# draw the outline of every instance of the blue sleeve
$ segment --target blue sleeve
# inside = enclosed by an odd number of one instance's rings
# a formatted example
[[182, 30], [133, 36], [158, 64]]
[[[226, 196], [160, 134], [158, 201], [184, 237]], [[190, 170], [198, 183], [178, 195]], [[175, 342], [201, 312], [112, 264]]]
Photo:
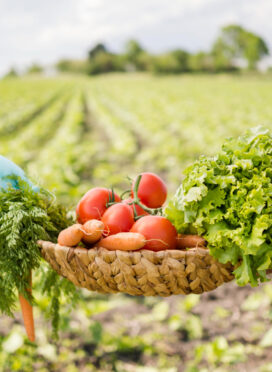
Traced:
[[27, 178], [25, 175], [24, 171], [18, 166], [10, 160], [1, 155], [0, 156], [0, 188], [6, 188], [11, 184], [14, 188], [18, 188], [18, 183], [14, 180], [4, 179], [8, 176], [14, 175], [19, 177], [26, 181], [32, 186], [35, 191], [39, 191], [37, 187], [32, 185], [32, 184]]

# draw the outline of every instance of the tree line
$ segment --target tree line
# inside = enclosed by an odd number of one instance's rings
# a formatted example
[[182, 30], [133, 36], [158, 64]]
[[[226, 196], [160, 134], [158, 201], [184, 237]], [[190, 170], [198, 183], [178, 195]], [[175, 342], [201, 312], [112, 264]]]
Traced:
[[260, 59], [269, 54], [268, 46], [262, 37], [238, 25], [229, 25], [222, 28], [218, 36], [209, 51], [200, 51], [196, 53], [190, 53], [182, 49], [171, 50], [165, 53], [159, 54], [152, 54], [145, 50], [137, 40], [129, 40], [126, 44], [123, 53], [116, 54], [111, 52], [103, 43], [99, 43], [92, 48], [88, 53], [88, 58], [85, 60], [75, 60], [67, 59], [61, 60], [56, 64], [56, 68], [62, 72], [85, 73], [91, 75], [115, 71], [125, 72], [136, 71], [146, 71], [158, 74], [192, 72], [229, 72], [238, 70], [243, 66], [250, 70], [255, 70]]
[[[210, 73], [239, 71], [242, 67], [251, 70], [255, 70], [259, 61], [265, 56], [269, 54], [268, 46], [262, 37], [238, 25], [229, 25], [221, 29], [218, 36], [212, 45], [210, 51], [200, 51], [196, 53], [190, 53], [186, 50], [180, 49], [171, 50], [161, 54], [153, 54], [144, 49], [142, 45], [136, 40], [129, 40], [125, 45], [124, 51], [118, 54], [110, 51], [104, 43], [99, 43], [90, 49], [86, 59], [82, 60], [68, 59], [63, 59], [57, 62], [55, 66], [59, 72], [74, 73], [80, 73], [93, 75], [110, 72], [121, 72], [146, 71], [158, 74], [173, 74], [189, 72], [210, 72]], [[30, 74], [43, 72], [43, 67], [38, 64], [34, 64], [27, 69], [26, 73]], [[11, 77], [18, 73], [12, 68], [6, 76]]]

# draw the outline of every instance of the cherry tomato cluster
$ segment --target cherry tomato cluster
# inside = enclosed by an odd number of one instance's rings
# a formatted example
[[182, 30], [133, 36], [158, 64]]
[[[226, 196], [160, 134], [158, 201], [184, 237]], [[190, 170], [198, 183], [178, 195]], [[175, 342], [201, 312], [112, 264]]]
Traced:
[[122, 232], [133, 232], [142, 234], [146, 240], [145, 249], [156, 251], [168, 249], [176, 249], [177, 233], [175, 228], [169, 220], [162, 216], [162, 208], [167, 196], [167, 189], [163, 180], [157, 175], [153, 173], [142, 173], [132, 182], [131, 189], [123, 194], [129, 194], [126, 199], [121, 198], [112, 190], [104, 188], [94, 188], [88, 191], [79, 202], [76, 209], [77, 219], [79, 223], [83, 224], [88, 221], [94, 219], [98, 219], [102, 221], [105, 227], [103, 234], [105, 236], [116, 234]]

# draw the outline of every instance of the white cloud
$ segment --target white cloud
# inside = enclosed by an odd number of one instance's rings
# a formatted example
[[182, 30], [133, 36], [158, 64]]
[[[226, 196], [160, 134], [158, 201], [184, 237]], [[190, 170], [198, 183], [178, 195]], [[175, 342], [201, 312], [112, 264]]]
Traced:
[[183, 47], [189, 50], [207, 49], [215, 37], [219, 27], [231, 22], [237, 22], [265, 37], [268, 42], [272, 45], [272, 25], [270, 18], [272, 11], [272, 0], [192, 0], [188, 1], [184, 0], [167, 1], [163, 0], [113, 0], [64, 0], [40, 2], [33, 0], [24, 1], [16, 0], [1, 0], [0, 5], [0, 32], [2, 36], [0, 40], [1, 57], [0, 62], [0, 72], [4, 72], [11, 65], [25, 65], [35, 61], [43, 63], [53, 62], [64, 56], [77, 57], [83, 57], [91, 45], [98, 41], [105, 41], [108, 46], [119, 51], [126, 39], [136, 36], [147, 48], [156, 52], [173, 47]]

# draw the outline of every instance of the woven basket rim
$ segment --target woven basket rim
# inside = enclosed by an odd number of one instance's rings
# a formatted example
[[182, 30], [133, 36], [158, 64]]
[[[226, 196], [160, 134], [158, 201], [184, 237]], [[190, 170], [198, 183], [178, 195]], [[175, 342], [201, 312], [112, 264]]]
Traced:
[[144, 249], [136, 251], [110, 250], [102, 247], [95, 247], [88, 249], [81, 246], [75, 247], [66, 247], [55, 243], [39, 240], [38, 244], [41, 248], [41, 254], [57, 273], [71, 281], [77, 286], [102, 293], [114, 293], [121, 292], [133, 295], [156, 296], [166, 296], [177, 294], [201, 293], [212, 290], [233, 278], [232, 271], [234, 267], [230, 264], [221, 264], [212, 257], [207, 248], [196, 247], [185, 250], [164, 250], [156, 252]]
[[98, 252], [120, 252], [124, 255], [132, 256], [130, 255], [136, 253], [138, 254], [146, 252], [155, 256], [160, 257], [165, 254], [178, 256], [180, 253], [180, 258], [189, 255], [189, 256], [199, 254], [204, 256], [206, 255], [210, 255], [208, 248], [198, 247], [189, 248], [185, 249], [167, 249], [158, 251], [154, 251], [146, 249], [133, 250], [129, 251], [125, 250], [110, 250], [106, 248], [102, 247], [98, 247], [94, 245], [93, 247], [77, 246], [70, 247], [61, 245], [50, 241], [40, 240], [37, 243], [41, 250], [44, 244], [50, 244], [55, 246], [55, 248], [59, 247], [61, 249], [71, 250], [78, 249], [84, 249], [88, 251], [92, 250], [96, 250]]

